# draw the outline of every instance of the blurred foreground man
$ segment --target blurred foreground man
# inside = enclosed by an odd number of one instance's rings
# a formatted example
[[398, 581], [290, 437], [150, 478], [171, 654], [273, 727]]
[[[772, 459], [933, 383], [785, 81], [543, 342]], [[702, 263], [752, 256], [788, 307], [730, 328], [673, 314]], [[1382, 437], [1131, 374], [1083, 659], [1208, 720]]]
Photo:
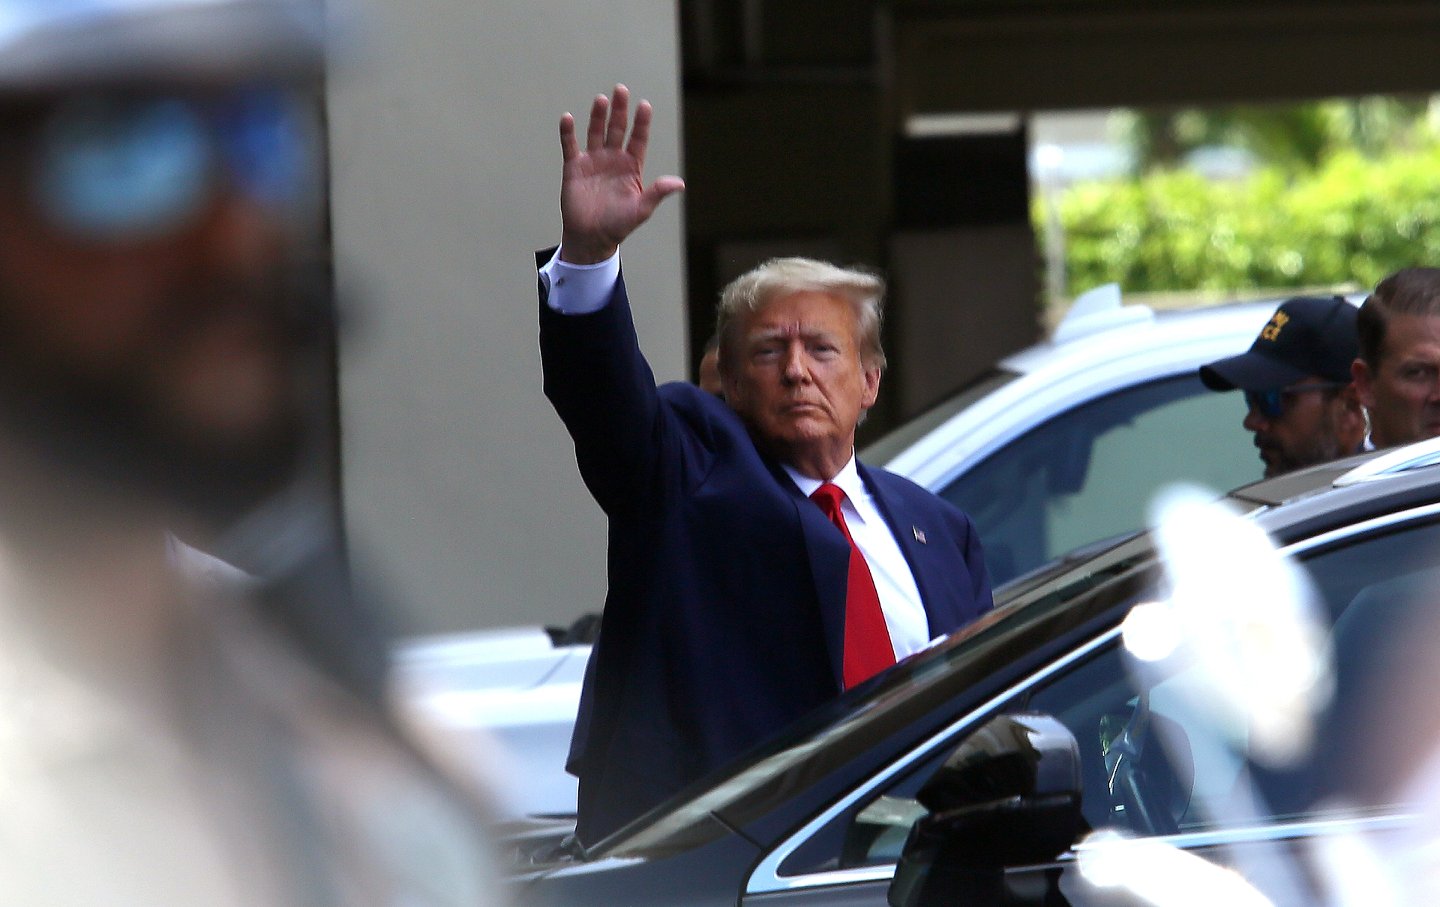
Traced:
[[1215, 391], [1242, 390], [1248, 410], [1242, 425], [1252, 433], [1268, 478], [1359, 452], [1365, 435], [1365, 419], [1350, 379], [1357, 348], [1355, 307], [1341, 297], [1289, 299], [1279, 307], [1247, 352], [1200, 367], [1203, 384]]
[[618, 85], [612, 98], [596, 97], [583, 150], [569, 114], [562, 119], [562, 245], [541, 271], [541, 344], [546, 391], [574, 440], [582, 477], [609, 519], [609, 587], [600, 635], [589, 666], [568, 766], [579, 778], [579, 839], [594, 842], [839, 694], [989, 610], [991, 595], [976, 532], [965, 514], [902, 478], [856, 462], [855, 427], [876, 399], [885, 356], [879, 345], [882, 282], [873, 275], [806, 259], [776, 259], [735, 280], [723, 293], [718, 321], [720, 374], [724, 399], [682, 381], [658, 387], [638, 345], [618, 261], [618, 245], [682, 184], [675, 176], [642, 182], [652, 109], [641, 102], [629, 138], [629, 93]]
[[[376, 705], [376, 681], [344, 655], [326, 658], [316, 621], [275, 600], [259, 607], [242, 573], [175, 543], [170, 533], [225, 554], [228, 536], [286, 494], [306, 463], [321, 372], [314, 318], [327, 304], [300, 264], [313, 259], [320, 194], [314, 91], [324, 62], [318, 8], [275, 0], [0, 0], [0, 900], [11, 905], [276, 905], [485, 903], [484, 852], [462, 799], [395, 733]], [[308, 534], [279, 506], [262, 534], [285, 555]], [[336, 650], [359, 644], [337, 636]]]
[[1440, 268], [1417, 267], [1403, 269], [1383, 279], [1362, 305], [1358, 320], [1359, 356], [1353, 364], [1353, 375], [1360, 399], [1370, 417], [1369, 447], [1379, 449], [1440, 436]]

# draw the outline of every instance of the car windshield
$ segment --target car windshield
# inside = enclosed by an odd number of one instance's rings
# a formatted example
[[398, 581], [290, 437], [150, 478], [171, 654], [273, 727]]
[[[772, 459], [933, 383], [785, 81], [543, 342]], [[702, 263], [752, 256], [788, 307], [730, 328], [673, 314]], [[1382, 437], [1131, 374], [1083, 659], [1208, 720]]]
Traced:
[[[712, 775], [587, 852], [587, 857], [656, 857], [698, 846], [724, 833], [725, 828], [711, 817], [723, 814], [730, 821], [758, 816], [793, 794], [797, 778], [816, 778], [841, 766], [881, 735], [906, 725], [917, 708], [929, 708], [954, 694], [950, 687], [967, 683], [979, 664], [990, 665], [1003, 641], [1025, 625], [1038, 623], [1084, 594], [1153, 563], [1153, 551], [1147, 535], [1135, 535], [1082, 564], [1060, 563], [1011, 585], [998, 596], [996, 608], [975, 623], [903, 662], [877, 679], [837, 698], [738, 762], [722, 776]], [[1133, 595], [1129, 582], [1115, 586], [1124, 599]]]

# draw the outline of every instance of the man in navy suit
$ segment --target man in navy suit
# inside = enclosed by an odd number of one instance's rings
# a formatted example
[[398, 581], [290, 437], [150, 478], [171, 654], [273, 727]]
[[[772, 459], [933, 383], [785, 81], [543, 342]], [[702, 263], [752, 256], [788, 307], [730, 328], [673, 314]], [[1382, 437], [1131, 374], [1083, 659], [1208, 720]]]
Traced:
[[977, 535], [966, 515], [905, 479], [856, 462], [855, 429], [876, 398], [885, 361], [879, 342], [882, 281], [873, 275], [806, 259], [775, 259], [735, 281], [723, 293], [718, 320], [724, 400], [683, 382], [658, 387], [638, 345], [618, 261], [618, 245], [683, 183], [674, 176], [642, 181], [652, 109], [641, 101], [630, 130], [628, 91], [618, 85], [612, 98], [596, 97], [583, 150], [569, 113], [562, 118], [562, 245], [541, 268], [541, 344], [546, 391], [574, 440], [582, 477], [609, 519], [609, 589], [600, 636], [590, 662], [568, 768], [580, 778], [578, 837], [590, 845], [844, 690], [990, 609], [991, 595]]

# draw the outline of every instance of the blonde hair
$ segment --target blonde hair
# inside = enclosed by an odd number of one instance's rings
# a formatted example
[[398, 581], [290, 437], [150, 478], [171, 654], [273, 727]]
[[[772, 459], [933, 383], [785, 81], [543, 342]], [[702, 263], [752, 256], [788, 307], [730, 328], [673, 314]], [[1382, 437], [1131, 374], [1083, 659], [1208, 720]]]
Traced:
[[857, 268], [843, 268], [823, 261], [800, 257], [773, 258], [737, 278], [723, 289], [717, 309], [716, 335], [719, 339], [721, 363], [731, 362], [737, 350], [738, 338], [732, 336], [736, 319], [743, 314], [756, 312], [777, 296], [803, 292], [818, 292], [847, 301], [856, 314], [857, 338], [862, 362], [866, 368], [885, 369], [886, 359], [881, 342], [881, 330], [885, 281], [877, 274]]

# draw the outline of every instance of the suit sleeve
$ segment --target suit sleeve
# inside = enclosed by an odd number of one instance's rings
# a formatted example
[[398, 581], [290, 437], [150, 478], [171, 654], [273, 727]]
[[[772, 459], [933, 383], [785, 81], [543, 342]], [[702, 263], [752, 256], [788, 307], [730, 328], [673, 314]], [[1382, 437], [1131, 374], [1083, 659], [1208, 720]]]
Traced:
[[993, 597], [991, 584], [985, 562], [983, 548], [978, 532], [969, 517], [961, 513], [965, 534], [962, 547], [963, 557], [971, 583], [972, 599], [975, 604], [977, 616], [993, 609]]
[[960, 563], [950, 560], [950, 566], [946, 571], [946, 587], [954, 597], [957, 609], [952, 616], [954, 623], [948, 628], [935, 628], [947, 633], [959, 629], [993, 608], [993, 596], [982, 544], [978, 531], [967, 514], [945, 501], [933, 497], [933, 501], [947, 517], [946, 524], [949, 528], [950, 539], [947, 548], [950, 558], [958, 558]]
[[582, 478], [602, 509], [612, 516], [651, 491], [660, 480], [666, 431], [653, 373], [640, 351], [622, 275], [607, 305], [591, 314], [567, 315], [555, 312], [546, 303], [545, 283], [540, 283], [540, 344], [545, 392], [572, 437]]

